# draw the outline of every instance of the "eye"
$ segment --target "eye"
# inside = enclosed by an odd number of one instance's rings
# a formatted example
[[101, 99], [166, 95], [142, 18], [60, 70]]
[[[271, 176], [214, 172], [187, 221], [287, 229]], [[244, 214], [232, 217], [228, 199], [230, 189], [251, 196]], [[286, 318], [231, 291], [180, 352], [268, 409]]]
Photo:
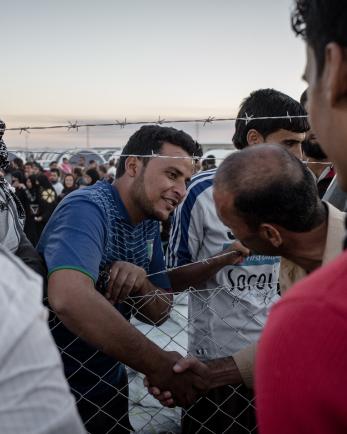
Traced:
[[169, 171], [167, 172], [169, 179], [175, 180], [177, 178], [177, 174], [176, 173], [172, 171]]

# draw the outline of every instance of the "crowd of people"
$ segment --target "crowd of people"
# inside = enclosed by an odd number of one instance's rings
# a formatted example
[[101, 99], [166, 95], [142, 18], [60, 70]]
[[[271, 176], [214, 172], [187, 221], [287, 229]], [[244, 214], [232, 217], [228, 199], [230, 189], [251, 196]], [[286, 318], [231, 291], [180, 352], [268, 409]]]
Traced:
[[89, 160], [87, 165], [85, 156], [81, 156], [77, 165], [72, 166], [69, 162], [67, 158], [63, 158], [62, 162], [60, 166], [56, 160], [49, 163], [49, 170], [44, 170], [40, 163], [33, 161], [25, 161], [18, 157], [13, 159], [10, 163], [7, 168], [1, 171], [1, 175], [7, 179], [14, 189], [25, 211], [25, 220], [24, 231], [31, 243], [36, 246], [43, 230], [54, 210], [60, 201], [66, 196], [75, 190], [95, 184], [98, 180], [104, 180], [111, 183], [115, 180], [116, 166], [117, 162], [112, 160], [106, 165], [98, 165], [95, 160]]
[[[200, 169], [201, 146], [184, 131], [157, 125], [144, 125], [129, 138], [116, 165], [105, 167], [81, 160], [74, 169], [66, 159], [60, 166], [54, 161], [46, 173], [38, 164], [14, 159], [9, 168], [6, 146], [2, 140], [5, 124], [0, 127], [0, 260], [1, 334], [0, 361], [0, 425], [2, 433], [127, 433], [133, 431], [128, 412], [128, 387], [127, 366], [145, 375], [144, 384], [163, 406], [182, 406], [182, 433], [247, 433], [259, 430], [260, 434], [321, 433], [347, 433], [347, 412], [343, 393], [346, 377], [346, 353], [343, 344], [347, 330], [346, 268], [347, 252], [343, 253], [346, 213], [323, 198], [336, 170], [340, 186], [347, 191], [346, 117], [347, 61], [346, 3], [336, 0], [296, 0], [292, 20], [293, 30], [307, 42], [307, 65], [305, 77], [309, 87], [300, 102], [275, 89], [256, 89], [241, 102], [232, 143], [238, 149], [215, 168], [212, 153]], [[132, 316], [154, 327], [163, 324], [169, 318], [175, 292], [189, 291], [189, 358], [164, 350], [131, 325]], [[159, 225], [172, 219], [165, 260]], [[42, 304], [44, 290], [50, 310], [49, 331], [46, 310]]]

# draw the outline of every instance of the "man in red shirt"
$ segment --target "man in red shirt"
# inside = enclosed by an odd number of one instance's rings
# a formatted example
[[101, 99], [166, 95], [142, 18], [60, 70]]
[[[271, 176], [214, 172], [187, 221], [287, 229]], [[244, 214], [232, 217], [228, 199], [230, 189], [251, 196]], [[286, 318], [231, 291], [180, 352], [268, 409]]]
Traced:
[[[260, 342], [257, 354], [256, 381], [257, 411], [261, 434], [347, 433], [347, 406], [344, 394], [347, 384], [347, 353], [345, 345], [347, 330], [347, 251], [330, 264], [313, 273], [292, 288], [272, 310]], [[346, 191], [347, 185], [347, 2], [339, 0], [296, 0], [296, 8], [292, 17], [293, 30], [304, 38], [307, 44], [307, 64], [304, 78], [308, 83], [308, 109], [311, 125], [319, 142], [336, 168], [340, 185]]]

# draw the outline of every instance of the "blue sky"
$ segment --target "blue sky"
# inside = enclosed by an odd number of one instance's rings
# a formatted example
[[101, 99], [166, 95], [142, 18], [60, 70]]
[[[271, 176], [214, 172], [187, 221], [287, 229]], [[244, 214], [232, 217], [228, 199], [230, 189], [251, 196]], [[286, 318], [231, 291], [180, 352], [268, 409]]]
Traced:
[[[292, 0], [209, 0], [172, 1], [142, 0], [125, 1], [111, 0], [44, 0], [21, 1], [13, 0], [3, 4], [0, 32], [2, 42], [2, 78], [0, 84], [2, 105], [0, 115], [10, 127], [71, 121], [130, 119], [182, 118], [235, 115], [241, 100], [253, 90], [263, 87], [273, 87], [298, 98], [305, 87], [301, 79], [304, 66], [304, 44], [291, 33], [289, 19]], [[85, 141], [85, 130], [77, 134], [62, 132], [21, 134], [7, 132], [8, 143], [14, 146], [59, 145], [82, 145]], [[129, 133], [112, 128], [102, 132], [100, 128], [89, 132], [91, 141], [103, 145], [124, 141]], [[208, 140], [227, 141], [231, 135], [226, 127], [216, 125], [208, 131]], [[207, 129], [198, 131], [202, 141]]]

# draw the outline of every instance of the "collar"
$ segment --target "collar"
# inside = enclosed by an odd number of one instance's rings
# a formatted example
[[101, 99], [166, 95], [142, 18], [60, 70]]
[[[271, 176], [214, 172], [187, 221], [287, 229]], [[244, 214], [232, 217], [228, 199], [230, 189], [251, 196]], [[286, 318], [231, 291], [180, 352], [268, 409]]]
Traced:
[[327, 237], [326, 242], [325, 248], [322, 260], [322, 266], [329, 262], [337, 256], [342, 252], [345, 229], [344, 225], [346, 214], [327, 202], [323, 201], [324, 205], [327, 207], [328, 215]]
[[116, 203], [118, 212], [121, 219], [123, 221], [132, 226], [136, 226], [131, 221], [130, 217], [126, 208], [122, 200], [116, 187], [109, 183], [105, 181], [97, 181], [99, 182], [103, 182], [108, 185], [111, 192], [114, 200]]

